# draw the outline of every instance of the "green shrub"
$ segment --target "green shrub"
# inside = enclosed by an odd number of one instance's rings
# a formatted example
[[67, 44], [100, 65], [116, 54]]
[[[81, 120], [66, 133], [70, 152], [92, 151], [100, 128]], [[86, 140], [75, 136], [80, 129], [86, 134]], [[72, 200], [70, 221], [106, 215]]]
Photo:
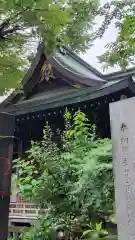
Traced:
[[35, 202], [47, 210], [46, 218], [50, 217], [52, 226], [63, 225], [70, 229], [77, 223], [83, 231], [81, 227], [84, 222], [88, 222], [96, 216], [104, 216], [104, 218], [108, 218], [113, 212], [114, 192], [113, 181], [112, 164], [111, 141], [108, 139], [101, 140], [96, 138], [96, 127], [89, 125], [87, 118], [82, 112], [79, 111], [72, 117], [68, 111], [65, 115], [65, 131], [63, 134], [58, 131], [62, 144], [59, 148], [57, 143], [52, 142], [53, 133], [47, 123], [43, 132], [44, 134], [42, 142], [32, 142], [32, 146], [28, 153], [28, 161], [20, 159], [15, 161], [15, 166], [19, 172], [18, 184], [20, 189], [21, 196], [28, 200], [29, 199]]

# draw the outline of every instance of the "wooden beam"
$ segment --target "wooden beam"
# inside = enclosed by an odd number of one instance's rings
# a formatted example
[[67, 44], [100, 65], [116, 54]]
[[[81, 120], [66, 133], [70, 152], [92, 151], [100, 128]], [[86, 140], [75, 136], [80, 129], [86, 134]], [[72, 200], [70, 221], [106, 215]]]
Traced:
[[0, 240], [6, 240], [8, 235], [8, 220], [9, 210], [11, 182], [12, 164], [13, 143], [14, 125], [14, 116], [7, 113], [0, 112]]

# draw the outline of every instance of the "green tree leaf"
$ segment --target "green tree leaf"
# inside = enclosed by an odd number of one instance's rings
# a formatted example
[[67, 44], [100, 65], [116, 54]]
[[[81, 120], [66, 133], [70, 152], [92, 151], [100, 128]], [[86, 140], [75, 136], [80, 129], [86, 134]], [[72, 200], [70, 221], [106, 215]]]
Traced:
[[72, 0], [60, 0], [56, 1], [52, 0], [40, 0], [36, 1], [30, 0], [5, 0], [0, 2], [0, 94], [10, 89], [18, 87], [24, 73], [29, 65], [28, 60], [33, 54], [30, 50], [40, 41], [44, 41], [46, 51], [49, 55], [53, 50], [53, 49], [61, 45], [65, 45], [70, 47], [74, 50], [83, 52], [88, 49], [91, 38], [91, 34], [95, 16], [95, 10], [99, 4], [98, 0], [80, 0], [76, 1]]

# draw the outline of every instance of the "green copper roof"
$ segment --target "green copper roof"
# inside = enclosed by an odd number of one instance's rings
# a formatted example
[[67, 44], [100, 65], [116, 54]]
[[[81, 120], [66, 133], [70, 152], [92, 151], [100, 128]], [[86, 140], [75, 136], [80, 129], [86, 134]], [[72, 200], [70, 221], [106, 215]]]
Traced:
[[54, 56], [53, 57], [54, 60], [62, 67], [66, 70], [71, 72], [76, 75], [78, 75], [78, 77], [83, 77], [97, 81], [102, 82], [105, 80], [99, 76], [93, 71], [89, 69], [81, 63], [75, 59], [74, 55], [71, 56], [70, 52], [66, 51], [65, 53], [56, 52]]
[[59, 90], [57, 90], [57, 96], [50, 97], [50, 96], [49, 92], [47, 98], [44, 94], [40, 99], [35, 98], [28, 100], [22, 101], [21, 103], [13, 105], [10, 109], [10, 113], [11, 112], [18, 116], [23, 114], [30, 113], [38, 111], [61, 107], [64, 106], [68, 106], [72, 104], [77, 104], [81, 102], [89, 101], [100, 98], [101, 97], [109, 95], [128, 88], [131, 93], [134, 94], [135, 92], [135, 86], [133, 81], [131, 78], [127, 78], [119, 81], [114, 81], [97, 86], [93, 87], [88, 87], [81, 89], [77, 89], [73, 91], [72, 89], [66, 90], [66, 95], [64, 91], [60, 94], [59, 95]]

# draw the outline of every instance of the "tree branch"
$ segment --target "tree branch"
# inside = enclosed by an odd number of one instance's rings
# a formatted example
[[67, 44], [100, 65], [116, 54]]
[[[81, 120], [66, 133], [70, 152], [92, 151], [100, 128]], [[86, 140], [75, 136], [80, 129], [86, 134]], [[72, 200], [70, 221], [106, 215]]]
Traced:
[[0, 39], [4, 39], [5, 36], [9, 34], [11, 34], [16, 31], [20, 29], [20, 26], [16, 24], [12, 24], [14, 23], [11, 24], [11, 21], [15, 18], [18, 17], [21, 12], [20, 11], [7, 18], [0, 24]]
[[9, 26], [9, 19], [7, 19], [3, 21], [0, 25], [0, 31], [4, 28]]
[[21, 29], [20, 26], [16, 25], [17, 26], [14, 26], [10, 28], [0, 30], [0, 38], [2, 38], [2, 39], [8, 35], [8, 34], [12, 34], [12, 33], [16, 32], [16, 31]]

